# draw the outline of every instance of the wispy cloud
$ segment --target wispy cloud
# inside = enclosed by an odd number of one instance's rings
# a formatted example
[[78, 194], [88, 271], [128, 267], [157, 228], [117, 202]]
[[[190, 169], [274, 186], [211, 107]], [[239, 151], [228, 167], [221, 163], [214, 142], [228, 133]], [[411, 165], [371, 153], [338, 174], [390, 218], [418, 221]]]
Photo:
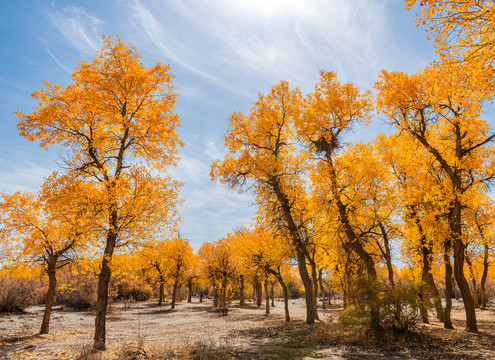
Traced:
[[34, 192], [38, 191], [42, 183], [44, 178], [49, 176], [53, 170], [30, 161], [22, 161], [17, 163], [5, 162], [1, 161], [0, 179], [0, 191], [10, 193], [20, 190]]
[[215, 0], [205, 2], [151, 1], [132, 0], [127, 3], [128, 15], [131, 21], [133, 36], [139, 38], [140, 45], [147, 45], [150, 50], [159, 49], [164, 55], [186, 69], [214, 82], [219, 86], [243, 94], [251, 94], [260, 89], [260, 84], [272, 84], [282, 80], [288, 80], [308, 90], [315, 83], [318, 69], [336, 70], [340, 77], [347, 81], [358, 79], [370, 87], [377, 73], [397, 49], [390, 40], [391, 29], [386, 27], [386, 2], [353, 0], [346, 1], [330, 0]]
[[46, 39], [43, 39], [43, 43], [45, 47], [46, 50], [52, 59], [65, 71], [69, 73], [72, 71], [67, 67], [53, 54], [48, 45], [48, 43]]
[[104, 23], [101, 19], [89, 13], [82, 7], [70, 6], [66, 6], [59, 10], [52, 4], [52, 8], [47, 8], [46, 11], [52, 23], [69, 42], [73, 46], [79, 51], [84, 54], [93, 54], [101, 45], [102, 26]]

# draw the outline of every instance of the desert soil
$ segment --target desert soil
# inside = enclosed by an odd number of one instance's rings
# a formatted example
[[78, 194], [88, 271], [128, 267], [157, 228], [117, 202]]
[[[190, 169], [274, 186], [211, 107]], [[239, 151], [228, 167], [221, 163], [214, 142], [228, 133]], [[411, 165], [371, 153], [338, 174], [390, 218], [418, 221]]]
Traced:
[[[211, 300], [200, 303], [196, 300], [191, 303], [178, 303], [175, 310], [170, 310], [169, 304], [158, 307], [154, 301], [128, 304], [112, 304], [107, 320], [107, 350], [99, 355], [100, 359], [115, 359], [127, 349], [142, 347], [152, 353], [154, 349], [159, 349], [198, 345], [233, 349], [232, 358], [251, 359], [315, 359], [495, 359], [495, 312], [493, 308], [477, 312], [480, 330], [479, 334], [470, 334], [463, 331], [464, 316], [462, 306], [459, 302], [455, 303], [453, 314], [455, 330], [446, 330], [431, 317], [431, 324], [424, 325], [413, 335], [393, 341], [376, 341], [365, 344], [352, 344], [337, 341], [297, 344], [300, 338], [292, 334], [310, 333], [315, 326], [324, 330], [328, 323], [335, 321], [341, 309], [339, 302], [319, 312], [321, 321], [312, 328], [304, 324], [305, 309], [303, 300], [290, 300], [291, 321], [288, 325], [284, 320], [283, 303], [279, 300], [269, 315], [265, 315], [265, 308], [252, 305], [241, 307], [234, 304], [229, 307], [229, 315], [223, 316], [213, 310]], [[91, 348], [94, 326], [94, 313], [66, 311], [57, 306], [52, 313], [50, 335], [37, 335], [41, 321], [43, 306], [34, 306], [19, 314], [0, 315], [0, 359], [76, 359]], [[295, 351], [287, 352], [273, 349], [289, 345]]]

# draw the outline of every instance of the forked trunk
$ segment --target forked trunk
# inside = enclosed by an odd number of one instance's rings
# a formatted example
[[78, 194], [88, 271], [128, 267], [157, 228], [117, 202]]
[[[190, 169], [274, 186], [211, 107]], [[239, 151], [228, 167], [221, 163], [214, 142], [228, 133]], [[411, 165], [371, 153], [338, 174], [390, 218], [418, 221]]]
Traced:
[[54, 301], [54, 297], [56, 289], [57, 280], [56, 279], [56, 260], [48, 261], [47, 267], [47, 271], [49, 280], [49, 284], [46, 296], [46, 300], [44, 314], [40, 332], [40, 334], [49, 334], [49, 324], [52, 310]]

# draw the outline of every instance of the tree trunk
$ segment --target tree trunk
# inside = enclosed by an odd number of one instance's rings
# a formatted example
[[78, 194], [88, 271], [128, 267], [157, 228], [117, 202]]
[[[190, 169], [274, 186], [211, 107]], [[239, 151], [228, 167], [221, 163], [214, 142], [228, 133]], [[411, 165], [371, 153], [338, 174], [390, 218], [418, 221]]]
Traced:
[[221, 308], [222, 312], [226, 313], [227, 305], [226, 307], [227, 301], [227, 278], [225, 275], [222, 282], [221, 297]]
[[471, 261], [466, 255], [465, 257], [466, 262], [468, 265], [469, 271], [471, 276], [471, 280], [473, 289], [473, 299], [475, 307], [475, 308], [479, 308], [479, 303], [477, 293], [477, 284], [475, 275], [472, 262]]
[[244, 292], [244, 276], [242, 275], [240, 275], [240, 306], [244, 306], [245, 305]]
[[486, 309], [487, 302], [486, 295], [485, 285], [486, 283], [488, 273], [489, 261], [489, 249], [488, 244], [485, 243], [484, 246], [483, 270], [480, 286], [481, 296], [481, 308], [482, 310]]
[[46, 296], [46, 300], [44, 314], [40, 332], [40, 334], [49, 334], [49, 324], [52, 310], [54, 301], [54, 293], [55, 295], [57, 281], [56, 276], [56, 260], [52, 259], [48, 261], [47, 267], [47, 271], [49, 280], [49, 284], [48, 289]]
[[[395, 285], [393, 273], [393, 268], [391, 258], [391, 254], [389, 242], [389, 237], [384, 225], [380, 220], [377, 225], [379, 225], [383, 240], [384, 240], [384, 250], [382, 251], [382, 255], [384, 256], [386, 263], [388, 273], [388, 277], [390, 285], [392, 289], [395, 289]], [[381, 251], [381, 246], [380, 249]]]
[[111, 213], [110, 220], [110, 229], [107, 236], [106, 246], [104, 252], [101, 267], [101, 271], [99, 277], [97, 293], [97, 300], [95, 326], [95, 333], [93, 347], [94, 350], [105, 350], [106, 346], [106, 317], [108, 301], [108, 289], [111, 276], [111, 260], [117, 239], [117, 234], [115, 229], [117, 229], [117, 214], [116, 210]]
[[[463, 300], [466, 317], [466, 331], [471, 332], [478, 332], [474, 301], [469, 289], [469, 285], [464, 275], [464, 245], [459, 235], [458, 237], [454, 239], [454, 275]], [[458, 228], [458, 234], [461, 235], [461, 224], [456, 222], [456, 228]], [[460, 212], [460, 203], [459, 205], [459, 214]]]
[[441, 301], [441, 298], [437, 287], [434, 281], [433, 275], [432, 275], [430, 271], [427, 275], [426, 280], [428, 287], [433, 299], [436, 311], [437, 317], [438, 320], [443, 323], [444, 321], [444, 313]]
[[322, 296], [322, 309], [326, 309], [326, 305], [325, 290], [323, 284], [323, 269], [320, 269], [319, 272], [318, 280], [319, 280], [320, 291]]
[[190, 303], [192, 302], [192, 279], [188, 279], [187, 286], [188, 289], [187, 302]]
[[176, 300], [177, 296], [178, 285], [179, 281], [177, 278], [174, 282], [173, 287], [171, 303], [171, 309], [174, 309], [175, 307]]
[[419, 305], [421, 317], [423, 323], [427, 324], [429, 323], [428, 316], [428, 299], [427, 294], [419, 290], [417, 295], [419, 304]]
[[213, 305], [214, 307], [218, 307], [219, 305], [219, 292], [217, 287], [214, 281], [213, 286], [213, 293], [214, 291], [213, 298]]
[[161, 306], [164, 298], [164, 282], [162, 281], [160, 281], [159, 290], [159, 297], [158, 306]]
[[256, 304], [257, 306], [261, 306], [262, 304], [262, 286], [260, 281], [258, 280], [260, 279], [256, 279]]
[[314, 307], [313, 294], [313, 285], [306, 266], [306, 259], [305, 255], [301, 252], [297, 250], [297, 260], [299, 272], [303, 283], [305, 293], [306, 313], [306, 323], [311, 324], [315, 323], [316, 316]]
[[273, 281], [270, 285], [270, 292], [271, 306], [274, 307], [275, 307], [274, 298], [274, 288], [276, 281]]
[[284, 302], [285, 318], [286, 322], [290, 322], [289, 306], [289, 294], [288, 289], [281, 275], [277, 275], [277, 277], [278, 281], [282, 288], [284, 295]]
[[319, 286], [318, 283], [318, 275], [316, 267], [316, 263], [315, 265], [314, 261], [311, 265], [311, 273], [312, 277], [311, 278], [313, 285], [313, 304], [315, 316], [315, 320], [319, 320], [317, 303], [318, 299]]
[[264, 286], [266, 303], [265, 310], [265, 314], [269, 314], [270, 312], [270, 298], [269, 294], [268, 281], [267, 277], [265, 277]]
[[445, 299], [446, 303], [444, 311], [444, 328], [449, 329], [453, 329], [451, 318], [452, 300], [452, 283], [453, 279], [452, 272], [452, 268], [450, 260], [450, 252], [451, 244], [449, 240], [445, 240], [444, 245], [444, 254], [445, 276]]

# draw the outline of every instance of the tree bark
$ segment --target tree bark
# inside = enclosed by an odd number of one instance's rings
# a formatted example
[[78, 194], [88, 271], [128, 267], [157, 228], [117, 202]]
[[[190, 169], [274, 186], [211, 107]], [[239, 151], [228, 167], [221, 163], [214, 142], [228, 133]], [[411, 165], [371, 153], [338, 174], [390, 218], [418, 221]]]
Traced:
[[289, 294], [288, 289], [283, 279], [280, 275], [277, 275], [277, 277], [278, 281], [282, 288], [284, 295], [284, 302], [285, 318], [286, 322], [290, 322], [289, 305], [288, 307], [289, 301]]
[[164, 283], [161, 279], [159, 287], [159, 297], [158, 306], [161, 306], [164, 296]]
[[479, 308], [479, 304], [477, 290], [477, 284], [475, 275], [472, 262], [471, 261], [468, 257], [469, 256], [465, 256], [466, 262], [468, 265], [469, 270], [471, 277], [472, 286], [473, 290], [473, 299], [475, 307], [475, 308]]
[[465, 247], [462, 241], [461, 206], [460, 200], [456, 199], [452, 211], [452, 215], [450, 221], [451, 232], [454, 237], [453, 241], [454, 255], [454, 275], [463, 300], [466, 317], [466, 331], [471, 332], [478, 332], [474, 301], [469, 289], [469, 285], [464, 274]]
[[265, 295], [266, 304], [265, 309], [265, 314], [269, 314], [270, 312], [270, 298], [269, 294], [268, 281], [267, 277], [265, 277], [264, 285]]
[[326, 305], [325, 290], [323, 284], [323, 269], [320, 269], [318, 278], [319, 280], [320, 291], [322, 296], [322, 309], [326, 309]]
[[192, 279], [188, 279], [187, 286], [188, 289], [187, 302], [190, 303], [192, 302]]
[[258, 280], [260, 279], [256, 279], [256, 304], [257, 306], [261, 306], [262, 304], [262, 286], [260, 281]]
[[480, 285], [481, 299], [481, 308], [482, 310], [486, 309], [487, 302], [486, 295], [485, 285], [486, 283], [488, 273], [489, 261], [489, 249], [488, 244], [485, 243], [484, 246], [483, 268], [483, 271]]
[[240, 275], [240, 306], [244, 306], [245, 305], [244, 292], [244, 275]]
[[275, 307], [274, 298], [274, 288], [276, 281], [273, 281], [270, 285], [270, 292], [271, 306], [274, 307]]
[[451, 242], [448, 240], [444, 240], [444, 254], [445, 276], [445, 299], [446, 303], [444, 311], [444, 328], [449, 329], [453, 329], [451, 318], [452, 300], [452, 281], [453, 279], [452, 268], [450, 260], [450, 254]]
[[[384, 225], [380, 220], [377, 225], [379, 225], [383, 240], [384, 240], [384, 248], [382, 252], [383, 257], [384, 256], [387, 268], [389, 282], [392, 289], [395, 289], [395, 283], [393, 273], [393, 268], [391, 258], [391, 254], [389, 242], [389, 237]], [[382, 250], [381, 248], [380, 246], [380, 250]]]
[[97, 300], [95, 326], [95, 333], [93, 347], [94, 350], [106, 350], [106, 317], [108, 302], [108, 289], [111, 276], [111, 259], [114, 251], [117, 238], [116, 228], [117, 230], [117, 213], [115, 209], [110, 216], [110, 228], [107, 237], [106, 246], [105, 248], [101, 266], [101, 271], [99, 277], [97, 293]]
[[49, 324], [52, 310], [54, 301], [54, 296], [55, 294], [57, 281], [56, 276], [56, 259], [49, 259], [47, 265], [47, 271], [49, 280], [49, 284], [46, 296], [46, 300], [44, 314], [40, 332], [40, 334], [49, 334]]
[[171, 309], [174, 309], [175, 307], [176, 300], [177, 296], [177, 292], [179, 280], [177, 278], [174, 282], [173, 287], [171, 303]]

